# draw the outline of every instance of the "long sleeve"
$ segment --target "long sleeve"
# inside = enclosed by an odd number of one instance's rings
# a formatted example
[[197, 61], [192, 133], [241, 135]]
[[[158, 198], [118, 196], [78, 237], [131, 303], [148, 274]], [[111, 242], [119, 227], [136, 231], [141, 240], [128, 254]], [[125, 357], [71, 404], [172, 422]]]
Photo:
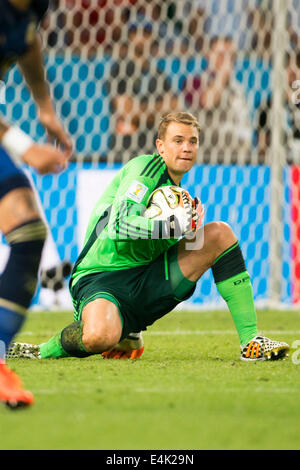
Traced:
[[143, 216], [148, 201], [151, 194], [157, 186], [157, 180], [155, 179], [143, 176], [136, 172], [133, 164], [129, 171], [121, 182], [115, 197], [108, 226], [108, 231], [109, 237], [115, 240], [120, 241], [139, 239], [161, 239], [178, 238], [181, 236], [180, 229], [175, 219], [167, 220], [154, 220], [148, 219]]

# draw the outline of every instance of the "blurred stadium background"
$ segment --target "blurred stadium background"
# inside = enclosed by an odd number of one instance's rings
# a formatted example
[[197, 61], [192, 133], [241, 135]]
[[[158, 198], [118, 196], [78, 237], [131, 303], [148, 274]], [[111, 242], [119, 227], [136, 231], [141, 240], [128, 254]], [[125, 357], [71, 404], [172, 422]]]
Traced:
[[[41, 26], [48, 77], [57, 112], [73, 139], [75, 147], [74, 157], [67, 171], [60, 175], [42, 177], [32, 174], [51, 233], [43, 259], [43, 270], [64, 262], [74, 263], [81, 248], [90, 209], [117, 170], [131, 158], [144, 153], [153, 153], [156, 127], [161, 115], [171, 110], [186, 110], [195, 114], [201, 123], [202, 132], [197, 164], [182, 183], [192, 195], [200, 197], [206, 208], [206, 221], [222, 220], [230, 224], [239, 238], [253, 283], [255, 300], [258, 306], [284, 307], [297, 305], [300, 300], [300, 203], [300, 0], [52, 0], [49, 13]], [[45, 140], [44, 132], [37, 120], [35, 107], [25, 87], [17, 66], [8, 73], [0, 111], [39, 142]], [[195, 308], [224, 305], [218, 295], [210, 271], [198, 283], [191, 306]], [[66, 281], [64, 289], [59, 282], [39, 289], [34, 303], [43, 308], [69, 306]], [[0, 249], [4, 261], [7, 248], [3, 239]]]

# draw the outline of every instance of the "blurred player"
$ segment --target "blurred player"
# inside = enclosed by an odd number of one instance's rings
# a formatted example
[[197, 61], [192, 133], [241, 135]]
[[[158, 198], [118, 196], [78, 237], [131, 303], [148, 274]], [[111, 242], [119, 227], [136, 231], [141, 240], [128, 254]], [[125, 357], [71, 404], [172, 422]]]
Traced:
[[23, 389], [21, 381], [15, 373], [9, 370], [5, 362], [6, 351], [9, 344], [22, 325], [36, 288], [38, 272], [43, 247], [47, 234], [47, 230], [40, 213], [29, 181], [18, 165], [23, 162], [34, 168], [41, 174], [52, 172], [56, 173], [65, 169], [72, 151], [72, 144], [56, 117], [51, 101], [46, 80], [39, 38], [37, 32], [38, 24], [48, 9], [48, 0], [1, 0], [0, 39], [0, 77], [3, 77], [10, 65], [17, 62], [28, 85], [37, 106], [39, 118], [50, 138], [55, 139], [59, 147], [50, 144], [38, 145], [16, 126], [11, 126], [0, 118], [0, 229], [10, 247], [10, 254], [5, 268], [0, 278], [0, 400], [11, 407], [26, 406], [33, 403], [33, 397], [31, 393]]
[[[219, 292], [227, 304], [238, 332], [241, 346], [241, 359], [251, 361], [283, 358], [290, 348], [286, 343], [274, 341], [259, 335], [250, 279], [239, 244], [231, 228], [223, 222], [213, 222], [200, 227], [204, 215], [200, 201], [190, 201], [185, 215], [178, 217], [171, 216], [165, 220], [153, 220], [142, 217], [149, 197], [155, 189], [165, 185], [179, 185], [182, 178], [194, 165], [199, 147], [199, 123], [190, 113], [171, 113], [162, 119], [158, 129], [157, 154], [135, 157], [121, 169], [97, 203], [91, 215], [83, 249], [74, 267], [70, 284], [70, 288], [75, 310], [75, 321], [42, 345], [31, 345], [24, 343], [13, 343], [10, 351], [11, 357], [59, 358], [68, 356], [83, 357], [99, 353], [108, 358], [137, 358], [142, 354], [144, 346], [140, 332], [192, 295], [197, 282], [210, 267]], [[189, 239], [196, 234], [196, 241]]]

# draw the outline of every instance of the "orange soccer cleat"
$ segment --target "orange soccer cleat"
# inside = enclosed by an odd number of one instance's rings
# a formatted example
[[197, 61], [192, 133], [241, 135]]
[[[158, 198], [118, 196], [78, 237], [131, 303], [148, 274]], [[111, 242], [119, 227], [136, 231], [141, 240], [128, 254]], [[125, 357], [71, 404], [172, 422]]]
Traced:
[[144, 348], [144, 344], [143, 339], [141, 333], [130, 333], [128, 337], [123, 340], [119, 343], [112, 349], [108, 351], [106, 351], [101, 354], [104, 359], [137, 359], [143, 354]]
[[22, 384], [21, 380], [16, 373], [9, 369], [4, 361], [0, 361], [0, 399], [5, 405], [11, 409], [30, 406], [34, 403], [34, 398], [31, 392], [24, 390]]

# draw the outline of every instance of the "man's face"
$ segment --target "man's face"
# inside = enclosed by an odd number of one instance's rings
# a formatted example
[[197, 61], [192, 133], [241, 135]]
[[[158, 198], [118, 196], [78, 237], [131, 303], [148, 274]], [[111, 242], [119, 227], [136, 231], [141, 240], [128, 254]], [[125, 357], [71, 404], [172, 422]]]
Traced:
[[217, 71], [233, 67], [234, 61], [235, 52], [233, 43], [230, 41], [218, 40], [213, 46], [209, 52], [208, 57], [210, 67]]
[[190, 170], [195, 163], [199, 144], [198, 130], [193, 126], [175, 122], [172, 122], [168, 125], [164, 139], [157, 139], [156, 143], [159, 154], [163, 157], [168, 168], [170, 174], [177, 184], [184, 174]]

